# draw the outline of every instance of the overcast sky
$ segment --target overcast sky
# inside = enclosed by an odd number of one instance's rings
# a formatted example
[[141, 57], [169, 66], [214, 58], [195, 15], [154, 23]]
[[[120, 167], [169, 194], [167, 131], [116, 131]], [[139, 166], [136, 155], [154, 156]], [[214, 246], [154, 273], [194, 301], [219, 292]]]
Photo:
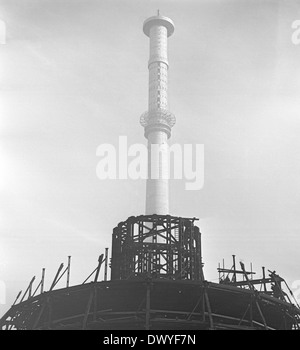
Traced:
[[292, 43], [292, 22], [300, 19], [300, 9], [298, 0], [267, 1], [263, 0], [166, 0], [158, 1], [124, 0], [0, 0], [0, 18], [7, 24], [6, 44], [0, 46], [1, 105], [0, 136], [0, 278], [7, 286], [7, 305], [0, 305], [0, 315], [12, 303], [19, 290], [24, 290], [34, 274], [39, 281], [42, 267], [46, 267], [46, 290], [50, 284], [60, 263], [67, 263], [67, 255], [72, 255], [71, 284], [81, 283], [96, 266], [98, 255], [111, 245], [112, 228], [129, 216], [144, 214], [145, 182], [141, 180], [99, 180], [95, 174], [99, 159], [96, 155], [96, 148], [103, 143], [118, 144], [118, 136], [127, 135], [129, 143], [146, 142], [138, 119], [147, 107], [149, 41], [142, 31], [143, 21], [156, 13], [157, 8], [175, 22], [175, 33], [169, 40], [169, 106], [178, 121], [172, 131], [171, 143], [205, 144], [205, 180], [203, 190], [185, 191], [185, 181], [171, 180], [170, 214], [199, 217], [203, 240], [203, 252], [206, 279], [215, 281], [217, 277], [217, 264], [224, 258], [230, 268], [233, 253], [249, 267], [251, 261], [261, 277], [261, 266], [277, 271], [291, 283], [300, 279], [300, 60], [300, 46]]

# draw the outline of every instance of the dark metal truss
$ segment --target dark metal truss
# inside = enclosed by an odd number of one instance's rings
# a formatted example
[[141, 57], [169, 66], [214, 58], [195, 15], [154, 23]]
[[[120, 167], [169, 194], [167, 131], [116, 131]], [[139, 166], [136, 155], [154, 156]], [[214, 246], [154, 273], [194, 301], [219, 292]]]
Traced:
[[[0, 320], [0, 329], [72, 329], [132, 329], [170, 329], [263, 329], [270, 330], [275, 329], [265, 320], [271, 316], [266, 307], [266, 302], [254, 291], [246, 291], [240, 288], [238, 292], [245, 300], [235, 314], [230, 315], [215, 307], [212, 294], [222, 288], [224, 296], [238, 293], [235, 291], [206, 281], [198, 282], [195, 289], [197, 297], [191, 307], [184, 310], [175, 307], [171, 310], [163, 307], [157, 308], [156, 298], [153, 292], [162, 283], [148, 278], [136, 286], [141, 289], [142, 293], [135, 309], [119, 310], [112, 308], [107, 309], [100, 305], [103, 291], [110, 287], [110, 282], [94, 282], [84, 285], [44, 293], [12, 307], [8, 313]], [[291, 305], [278, 301], [277, 312], [282, 308], [281, 324], [274, 328], [285, 329], [298, 328], [298, 314], [294, 314], [296, 310]], [[77, 294], [86, 296], [82, 299], [84, 305], [78, 313], [55, 317], [52, 310], [58, 307], [63, 309], [67, 298], [71, 298]], [[186, 282], [182, 281], [177, 285], [175, 295], [180, 291]]]
[[113, 230], [112, 247], [111, 276], [111, 280], [119, 280], [142, 276], [151, 276], [155, 278], [163, 278], [177, 280], [203, 280], [202, 262], [201, 253], [201, 234], [198, 227], [194, 225], [195, 218], [188, 218], [176, 217], [168, 215], [151, 215], [147, 216], [130, 217], [127, 221], [121, 223]]

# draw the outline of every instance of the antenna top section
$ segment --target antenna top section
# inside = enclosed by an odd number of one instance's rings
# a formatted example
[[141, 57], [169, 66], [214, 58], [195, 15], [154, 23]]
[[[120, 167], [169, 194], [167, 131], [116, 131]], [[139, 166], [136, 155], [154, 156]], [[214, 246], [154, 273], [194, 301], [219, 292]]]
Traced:
[[159, 10], [157, 10], [157, 15], [155, 16], [153, 16], [145, 20], [143, 26], [143, 31], [149, 38], [150, 34], [150, 30], [152, 26], [163, 26], [167, 28], [167, 35], [168, 37], [172, 35], [174, 31], [174, 25], [173, 21], [169, 18], [164, 16], [161, 16]]

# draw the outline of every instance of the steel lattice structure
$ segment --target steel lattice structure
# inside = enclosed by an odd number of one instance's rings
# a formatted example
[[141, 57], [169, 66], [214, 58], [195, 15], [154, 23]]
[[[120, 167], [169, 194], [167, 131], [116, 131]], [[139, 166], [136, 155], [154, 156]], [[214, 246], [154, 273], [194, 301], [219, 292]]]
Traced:
[[194, 225], [195, 218], [188, 218], [176, 217], [168, 215], [150, 215], [146, 216], [131, 217], [126, 221], [121, 223], [113, 230], [111, 276], [112, 280], [125, 279], [135, 276], [146, 276], [144, 275], [176, 280], [203, 280], [202, 264], [201, 257], [201, 234], [198, 227]]
[[[111, 280], [107, 282], [107, 271], [108, 251], [100, 255], [97, 267], [81, 285], [69, 286], [69, 265], [63, 272], [63, 264], [61, 264], [48, 291], [44, 291], [44, 270], [40, 283], [32, 294], [33, 278], [19, 303], [16, 301], [0, 321], [0, 329], [6, 330], [15, 329], [23, 330], [36, 329], [97, 329], [101, 330], [136, 329], [156, 330], [239, 329], [299, 329], [300, 310], [283, 291], [281, 286], [285, 281], [272, 271], [269, 278], [251, 280], [253, 272], [248, 272], [242, 263], [239, 271], [234, 264], [232, 269], [218, 269], [227, 274], [226, 278], [220, 278], [219, 284], [206, 281], [202, 272], [201, 236], [199, 228], [194, 225], [196, 218], [185, 218], [166, 215], [133, 216], [120, 223], [113, 231], [111, 269]], [[67, 272], [67, 287], [62, 289], [53, 289]], [[100, 267], [105, 262], [104, 281], [98, 282]], [[256, 289], [257, 285], [264, 286], [263, 293]], [[41, 285], [41, 291], [39, 295], [34, 294]], [[243, 275], [243, 281], [236, 280], [239, 275]], [[87, 282], [93, 276], [93, 281]]]

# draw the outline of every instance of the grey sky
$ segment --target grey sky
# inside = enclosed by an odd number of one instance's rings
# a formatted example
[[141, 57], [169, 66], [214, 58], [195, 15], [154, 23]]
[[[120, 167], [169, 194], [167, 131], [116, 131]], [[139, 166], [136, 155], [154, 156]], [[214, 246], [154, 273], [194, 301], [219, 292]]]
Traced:
[[216, 265], [224, 257], [230, 266], [232, 253], [249, 266], [251, 261], [260, 275], [260, 266], [275, 270], [290, 282], [300, 279], [299, 265], [300, 231], [300, 116], [300, 46], [293, 45], [291, 23], [300, 18], [299, 2], [295, 0], [286, 1], [198, 0], [181, 1], [89, 0], [0, 0], [0, 16], [7, 24], [7, 45], [1, 45], [0, 190], [0, 278], [7, 284], [7, 306], [0, 305], [0, 314], [9, 306], [20, 289], [24, 289], [34, 274], [39, 280], [41, 268], [46, 267], [47, 288], [61, 262], [66, 262], [68, 254], [73, 256], [71, 279], [72, 284], [81, 283], [97, 264], [97, 257], [111, 243], [112, 227], [129, 216], [144, 214], [145, 182], [129, 180], [98, 180], [96, 176], [96, 147], [103, 143], [117, 144], [119, 135], [127, 135], [130, 143], [145, 142], [138, 117], [147, 109], [148, 59], [149, 39], [142, 33], [142, 22], [159, 8], [162, 14], [173, 19], [176, 33], [169, 39], [169, 106], [178, 119], [170, 140], [175, 143], [203, 143], [205, 148], [205, 185], [201, 191], [184, 191], [184, 181], [171, 181], [171, 214], [200, 217], [199, 225], [203, 234], [203, 249], [206, 278], [212, 280], [217, 278]]

